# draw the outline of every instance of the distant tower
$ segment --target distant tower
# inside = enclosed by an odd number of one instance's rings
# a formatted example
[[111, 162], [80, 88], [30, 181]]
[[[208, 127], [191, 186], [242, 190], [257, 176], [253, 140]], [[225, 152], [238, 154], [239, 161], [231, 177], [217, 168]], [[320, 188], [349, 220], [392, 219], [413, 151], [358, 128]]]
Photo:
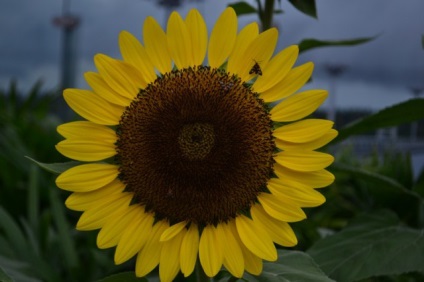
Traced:
[[339, 64], [326, 64], [325, 68], [328, 74], [331, 76], [329, 94], [329, 107], [327, 117], [327, 119], [331, 120], [335, 122], [336, 120], [336, 113], [337, 109], [336, 102], [336, 78], [340, 76], [345, 71], [347, 67], [345, 65]]
[[63, 0], [62, 11], [62, 15], [57, 17], [53, 17], [53, 24], [58, 27], [62, 29], [62, 39], [61, 78], [60, 87], [63, 91], [63, 89], [75, 86], [76, 57], [75, 42], [75, 32], [79, 25], [80, 21], [79, 17], [78, 17], [69, 13], [69, 0]]

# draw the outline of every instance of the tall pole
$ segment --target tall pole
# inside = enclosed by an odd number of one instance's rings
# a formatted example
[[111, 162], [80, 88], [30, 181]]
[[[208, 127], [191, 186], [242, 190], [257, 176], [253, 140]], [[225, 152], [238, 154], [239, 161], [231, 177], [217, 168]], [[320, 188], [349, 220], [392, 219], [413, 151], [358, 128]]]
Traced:
[[78, 26], [79, 26], [80, 20], [77, 16], [70, 14], [69, 10], [70, 6], [69, 0], [63, 0], [62, 15], [57, 17], [53, 18], [53, 24], [58, 27], [62, 29], [62, 43], [61, 66], [61, 78], [60, 87], [62, 90], [71, 87], [75, 87], [75, 71], [76, 67], [75, 44], [75, 32]]
[[331, 77], [330, 84], [329, 107], [327, 115], [327, 119], [334, 121], [336, 121], [336, 114], [337, 110], [336, 101], [336, 78], [340, 76], [346, 69], [346, 65], [331, 65], [329, 64], [325, 66], [326, 71], [328, 72]]

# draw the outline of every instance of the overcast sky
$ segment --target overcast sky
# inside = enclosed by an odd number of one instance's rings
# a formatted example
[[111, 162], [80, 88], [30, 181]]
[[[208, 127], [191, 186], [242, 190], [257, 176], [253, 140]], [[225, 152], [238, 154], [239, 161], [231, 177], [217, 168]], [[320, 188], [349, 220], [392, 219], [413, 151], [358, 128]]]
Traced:
[[[424, 33], [424, 0], [317, 0], [318, 21], [295, 10], [286, 0], [281, 0], [284, 14], [276, 16], [275, 23], [280, 31], [278, 50], [307, 38], [334, 40], [378, 36], [374, 41], [355, 47], [334, 47], [317, 49], [303, 53], [298, 62], [312, 61], [316, 64], [313, 81], [306, 88], [329, 88], [329, 77], [324, 66], [328, 64], [344, 64], [347, 68], [345, 72], [336, 82], [337, 105], [343, 108], [365, 108], [375, 110], [408, 99], [412, 96], [409, 87], [424, 87], [424, 51], [421, 45], [421, 37]], [[51, 89], [58, 85], [60, 74], [61, 31], [52, 24], [52, 18], [61, 14], [62, 0], [0, 0], [0, 89], [6, 89], [12, 77], [16, 79], [21, 89], [25, 90], [36, 81], [40, 79], [44, 80], [44, 89]], [[165, 21], [165, 11], [157, 6], [153, 0], [71, 0], [70, 11], [81, 18], [81, 23], [76, 33], [77, 66], [76, 87], [88, 88], [83, 79], [83, 72], [95, 70], [92, 60], [95, 53], [104, 53], [113, 57], [119, 57], [118, 35], [121, 30], [128, 30], [141, 39], [141, 27], [146, 16], [154, 15], [162, 25]], [[206, 0], [202, 3], [188, 1], [178, 11], [184, 16], [191, 7], [197, 7], [204, 15], [210, 31], [213, 23], [228, 3], [236, 1]], [[240, 27], [257, 18], [253, 16], [240, 17]]]

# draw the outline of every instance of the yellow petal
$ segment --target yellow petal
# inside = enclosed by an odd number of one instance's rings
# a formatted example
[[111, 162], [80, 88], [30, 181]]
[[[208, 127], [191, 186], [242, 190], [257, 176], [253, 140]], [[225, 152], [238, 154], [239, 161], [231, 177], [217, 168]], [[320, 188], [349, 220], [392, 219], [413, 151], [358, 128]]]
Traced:
[[60, 142], [55, 146], [58, 151], [63, 155], [69, 158], [80, 161], [98, 161], [103, 160], [116, 155], [115, 145], [113, 143], [105, 142], [101, 140], [65, 140]]
[[281, 51], [269, 61], [265, 68], [263, 68], [263, 75], [258, 77], [254, 84], [252, 85], [253, 91], [260, 93], [265, 91], [269, 89], [275, 85], [285, 77], [289, 72], [293, 66], [297, 59], [299, 51], [297, 44], [292, 46], [288, 47]]
[[276, 146], [282, 150], [287, 151], [293, 150], [310, 151], [320, 148], [324, 146], [334, 139], [338, 134], [337, 130], [331, 129], [325, 134], [321, 137], [312, 141], [303, 143], [296, 143], [284, 141], [275, 138], [275, 142]]
[[233, 49], [236, 38], [237, 30], [237, 16], [232, 8], [226, 8], [220, 16], [217, 21], [211, 33], [208, 49], [208, 64], [213, 68], [219, 68], [225, 61], [231, 53]]
[[108, 127], [90, 122], [91, 121], [75, 121], [59, 125], [57, 128], [58, 133], [64, 137], [68, 139], [84, 139], [101, 140], [112, 143], [116, 142], [117, 138], [115, 131]]
[[254, 275], [259, 275], [262, 271], [263, 267], [263, 263], [261, 258], [255, 255], [247, 248], [242, 244], [240, 244], [243, 254], [245, 263], [245, 267], [246, 271]]
[[168, 49], [171, 56], [174, 62], [178, 69], [186, 68], [193, 65], [192, 50], [191, 51], [192, 46], [190, 36], [187, 28], [185, 23], [181, 17], [178, 13], [174, 11], [171, 14], [168, 21], [167, 30], [167, 37]]
[[224, 235], [224, 262], [223, 260], [224, 265], [231, 274], [235, 277], [240, 278], [243, 276], [244, 268], [244, 260], [242, 251], [232, 231], [232, 228], [228, 225], [232, 224], [233, 225], [236, 223], [233, 221], [228, 224], [224, 223], [220, 223], [217, 228], [222, 228]]
[[282, 126], [273, 131], [273, 135], [280, 140], [297, 143], [302, 143], [309, 142], [318, 138], [322, 136], [329, 131], [332, 127], [334, 123], [332, 121], [319, 119], [306, 119], [296, 122]]
[[149, 237], [152, 230], [154, 219], [153, 215], [146, 213], [145, 212], [143, 207], [139, 206], [139, 210], [138, 212], [140, 216], [135, 218], [135, 221], [131, 224], [124, 230], [121, 238], [118, 244], [116, 249], [114, 258], [115, 264], [120, 264], [130, 259], [141, 250], [146, 243]]
[[312, 74], [314, 65], [310, 62], [309, 62], [302, 65], [292, 69], [283, 79], [271, 88], [261, 93], [260, 97], [266, 102], [271, 102], [276, 101], [291, 95], [300, 89], [310, 78]]
[[193, 271], [196, 263], [199, 246], [199, 232], [198, 227], [195, 223], [191, 223], [190, 227], [186, 233], [181, 244], [180, 261], [181, 271], [184, 275], [184, 277], [188, 277]]
[[130, 63], [134, 67], [139, 70], [144, 80], [147, 84], [153, 82], [157, 77], [155, 71], [154, 66], [149, 57], [146, 51], [139, 41], [133, 35], [126, 31], [122, 31], [119, 36], [119, 44], [121, 53], [123, 58], [125, 62]]
[[243, 244], [239, 235], [235, 224], [231, 224], [230, 226], [234, 235], [234, 236], [238, 243], [240, 247], [243, 254], [244, 262], [244, 267], [246, 271], [254, 275], [259, 275], [262, 271], [262, 259], [257, 256], [254, 254]]
[[168, 51], [167, 38], [164, 32], [160, 26], [153, 17], [148, 16], [146, 19], [143, 26], [143, 35], [145, 50], [148, 56], [153, 64], [159, 72], [163, 74], [172, 71], [172, 62], [171, 57]]
[[269, 234], [272, 240], [276, 243], [282, 246], [291, 247], [297, 245], [297, 240], [296, 236], [291, 228], [288, 223], [281, 221], [269, 216], [262, 207], [261, 205], [257, 204], [251, 207], [251, 213], [253, 221]]
[[163, 244], [159, 241], [160, 237], [165, 230], [169, 227], [168, 221], [161, 220], [154, 225], [150, 234], [150, 236], [146, 244], [138, 254], [136, 264], [136, 277], [142, 277], [146, 275], [154, 269], [158, 265], [160, 260], [160, 256]]
[[118, 174], [118, 168], [116, 165], [106, 164], [86, 164], [82, 165], [76, 166], [67, 170], [57, 177], [56, 181], [56, 185], [61, 188], [65, 190], [76, 192], [86, 192], [90, 191], [95, 190], [108, 184], [116, 178]]
[[171, 226], [166, 230], [165, 230], [161, 236], [160, 241], [167, 241], [171, 239], [181, 232], [185, 227], [188, 224], [184, 221], [182, 222], [180, 222]]
[[307, 90], [309, 91], [302, 92], [288, 98], [282, 101], [277, 105], [270, 111], [272, 120], [280, 122], [288, 122], [297, 120], [309, 115], [317, 109], [324, 101], [328, 95], [328, 92], [325, 90]]
[[77, 223], [76, 228], [78, 230], [85, 231], [99, 229], [108, 221], [110, 217], [121, 214], [128, 209], [129, 204], [133, 197], [133, 195], [129, 193], [120, 193], [114, 201], [107, 202], [100, 206], [95, 206], [91, 209], [88, 210], [83, 213]]
[[324, 169], [310, 172], [301, 172], [290, 169], [275, 163], [274, 166], [274, 171], [280, 179], [288, 179], [296, 182], [305, 184], [313, 188], [322, 188], [327, 186], [334, 182], [334, 175]]
[[200, 240], [199, 249], [199, 257], [202, 267], [205, 272], [206, 276], [212, 277], [216, 275], [220, 269], [222, 265], [223, 261], [223, 247], [222, 234], [220, 234], [218, 229], [211, 225], [207, 225], [203, 230]]
[[242, 242], [251, 252], [257, 256], [266, 260], [273, 261], [277, 260], [277, 254], [276, 249], [271, 239], [267, 233], [259, 228], [254, 224], [252, 220], [243, 215], [236, 216], [236, 225], [238, 233]]
[[101, 98], [93, 92], [85, 90], [73, 89], [65, 89], [63, 95], [65, 100], [70, 107], [78, 114], [84, 118], [95, 123], [103, 125], [116, 125], [119, 123], [121, 116], [124, 111], [123, 107], [112, 104]]
[[185, 21], [189, 35], [191, 40], [192, 47], [191, 47], [193, 62], [194, 65], [202, 65], [206, 54], [208, 38], [208, 34], [207, 27], [203, 18], [199, 12], [195, 9], [191, 9], [188, 14]]
[[159, 269], [159, 274], [160, 280], [165, 282], [172, 281], [178, 273], [180, 269], [180, 254], [181, 244], [184, 237], [186, 233], [186, 229], [184, 227], [180, 232], [170, 239], [164, 242], [163, 241], [163, 246], [161, 251]]
[[237, 66], [236, 74], [240, 77], [242, 81], [248, 81], [253, 78], [256, 74], [250, 74], [251, 70], [255, 64], [258, 64], [263, 71], [266, 67], [273, 53], [277, 42], [278, 36], [278, 32], [276, 28], [271, 28], [260, 34], [250, 43], [248, 47], [245, 51], [242, 58], [243, 59], [243, 63]]
[[325, 198], [322, 194], [311, 188], [306, 185], [294, 182], [286, 179], [283, 181], [280, 179], [275, 178], [271, 178], [268, 182], [267, 186], [269, 190], [272, 194], [282, 198], [286, 198], [300, 206], [305, 207], [313, 207], [321, 205], [325, 202]]
[[306, 172], [311, 171], [315, 171], [323, 169], [327, 167], [334, 161], [334, 157], [328, 154], [320, 152], [312, 151], [286, 151], [282, 152], [279, 152], [274, 158], [275, 161], [281, 165], [293, 170]]
[[141, 215], [139, 214], [139, 210], [137, 205], [132, 205], [127, 208], [123, 213], [115, 216], [111, 216], [110, 218], [104, 225], [98, 234], [97, 239], [97, 246], [102, 249], [109, 248], [117, 245], [124, 231], [131, 225], [137, 222], [137, 220]]
[[97, 54], [94, 58], [95, 65], [98, 70], [100, 75], [111, 88], [118, 93], [130, 99], [134, 99], [140, 91], [140, 89], [144, 89], [147, 85], [147, 81], [143, 79], [143, 75], [135, 68], [131, 65], [122, 61], [119, 61], [102, 54]]
[[60, 134], [68, 139], [57, 144], [56, 149], [65, 156], [76, 160], [85, 161], [96, 161], [108, 158], [116, 154], [114, 142], [115, 143], [117, 139], [115, 131], [105, 126], [96, 124], [88, 121], [78, 121], [76, 122], [72, 122], [60, 125], [57, 129]]
[[111, 88], [98, 73], [92, 72], [86, 72], [84, 75], [85, 79], [88, 84], [93, 90], [97, 95], [103, 98], [107, 101], [113, 104], [124, 107], [129, 106], [132, 100], [124, 95], [122, 95]]
[[251, 43], [259, 34], [259, 30], [258, 26], [256, 22], [252, 22], [244, 27], [237, 36], [234, 48], [228, 60], [227, 70], [229, 73], [236, 74], [242, 69], [244, 64], [246, 64], [244, 53], [247, 48]]
[[306, 218], [305, 214], [300, 207], [289, 201], [285, 199], [279, 198], [274, 195], [265, 193], [261, 193], [258, 197], [258, 199], [264, 209], [268, 214], [276, 219], [281, 221], [292, 222], [296, 222], [302, 220]]
[[119, 179], [115, 179], [115, 180], [108, 184], [96, 190], [88, 192], [75, 192], [70, 195], [67, 199], [65, 203], [66, 207], [70, 209], [78, 211], [82, 211], [87, 210], [96, 206], [99, 206], [105, 203], [113, 201], [117, 198], [120, 193], [124, 190], [125, 186]]

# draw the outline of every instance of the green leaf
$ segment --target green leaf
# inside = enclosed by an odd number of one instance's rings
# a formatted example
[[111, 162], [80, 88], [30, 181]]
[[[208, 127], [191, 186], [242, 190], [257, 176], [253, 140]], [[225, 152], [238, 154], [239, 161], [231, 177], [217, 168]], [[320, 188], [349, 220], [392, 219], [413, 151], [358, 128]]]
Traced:
[[309, 39], [305, 39], [303, 40], [298, 44], [299, 48], [299, 52], [304, 52], [311, 49], [321, 47], [345, 46], [352, 46], [362, 44], [370, 41], [375, 39], [377, 37], [375, 36], [373, 37], [361, 38], [342, 40], [325, 40]]
[[312, 282], [329, 282], [334, 280], [327, 277], [308, 254], [303, 252], [295, 251], [278, 250], [278, 260], [275, 262], [264, 262], [263, 271], [260, 276], [254, 276], [246, 273], [243, 277], [243, 280], [248, 281], [262, 281], [260, 282], [278, 281], [295, 282], [293, 281]]
[[39, 182], [40, 180], [39, 169], [36, 165], [32, 164], [30, 167], [29, 175], [28, 192], [27, 204], [28, 210], [27, 216], [29, 221], [31, 225], [34, 230], [38, 230], [39, 226], [38, 225], [39, 212], [40, 208], [39, 209], [40, 204], [39, 195]]
[[121, 281], [130, 282], [137, 282], [148, 281], [148, 279], [144, 277], [142, 278], [137, 278], [134, 273], [135, 272], [122, 272], [124, 273], [120, 273], [109, 276], [100, 280], [97, 281], [100, 282], [123, 282]]
[[0, 281], [5, 282], [13, 282], [13, 279], [8, 276], [2, 269], [0, 266]]
[[[0, 255], [0, 263], [1, 267], [0, 274], [0, 282], [7, 281], [17, 281], [34, 282], [38, 282], [42, 281], [34, 276], [34, 274], [31, 270], [29, 264], [25, 262], [4, 257]], [[1, 274], [2, 270], [9, 279], [10, 280], [5, 279], [5, 280], [1, 279], [3, 278]], [[49, 281], [54, 281], [52, 280], [46, 280]]]
[[23, 257], [27, 252], [29, 247], [25, 237], [19, 226], [8, 212], [1, 207], [0, 208], [0, 230], [3, 230], [5, 236], [16, 251]]
[[399, 221], [396, 215], [390, 211], [382, 211], [371, 214], [367, 214], [360, 217], [353, 221], [353, 223], [338, 233], [320, 240], [307, 251], [324, 272], [336, 281], [345, 282], [361, 280], [375, 276], [390, 275], [397, 275], [409, 272], [424, 272], [424, 230], [419, 230], [410, 228], [400, 225]]
[[340, 130], [337, 138], [332, 141], [332, 144], [339, 142], [345, 139], [349, 136], [367, 132], [381, 128], [395, 126], [405, 123], [407, 123], [421, 119], [424, 119], [424, 99], [415, 98], [384, 109], [370, 116], [358, 120], [346, 126]]
[[413, 197], [419, 198], [418, 194], [415, 193], [409, 190], [401, 184], [394, 179], [388, 177], [368, 170], [355, 167], [344, 164], [336, 163], [331, 166], [331, 172], [342, 172], [350, 174], [352, 176], [365, 181], [373, 186], [379, 187], [378, 189], [382, 188], [385, 194], [394, 194], [394, 196], [398, 196], [400, 194], [407, 194]]
[[257, 13], [257, 9], [245, 2], [238, 2], [230, 4], [228, 6], [233, 8], [235, 11], [237, 15], [237, 16], [249, 14], [253, 14]]
[[314, 18], [317, 18], [317, 14], [316, 9], [315, 0], [289, 0], [290, 3], [297, 9], [305, 14], [310, 16]]
[[55, 188], [49, 190], [49, 197], [54, 221], [57, 227], [60, 240], [61, 244], [61, 249], [63, 252], [63, 262], [67, 267], [68, 269], [72, 269], [78, 266], [79, 261], [74, 242], [71, 235], [71, 229], [66, 218], [64, 209], [59, 197]]
[[[419, 210], [421, 205], [423, 204], [423, 200], [419, 194], [408, 189], [404, 186], [394, 179], [369, 170], [363, 169], [348, 165], [339, 163], [334, 163], [330, 168], [331, 171], [335, 173], [345, 173], [353, 178], [362, 180], [366, 185], [367, 190], [372, 199], [373, 203], [381, 208], [389, 208], [394, 210], [403, 218], [414, 218]], [[406, 205], [408, 208], [404, 209]], [[414, 224], [418, 224], [416, 221]]]
[[62, 163], [50, 163], [50, 164], [39, 162], [34, 159], [31, 158], [27, 156], [25, 157], [30, 160], [42, 168], [50, 172], [57, 174], [59, 174], [77, 165], [81, 164], [82, 163], [77, 161], [73, 161]]

